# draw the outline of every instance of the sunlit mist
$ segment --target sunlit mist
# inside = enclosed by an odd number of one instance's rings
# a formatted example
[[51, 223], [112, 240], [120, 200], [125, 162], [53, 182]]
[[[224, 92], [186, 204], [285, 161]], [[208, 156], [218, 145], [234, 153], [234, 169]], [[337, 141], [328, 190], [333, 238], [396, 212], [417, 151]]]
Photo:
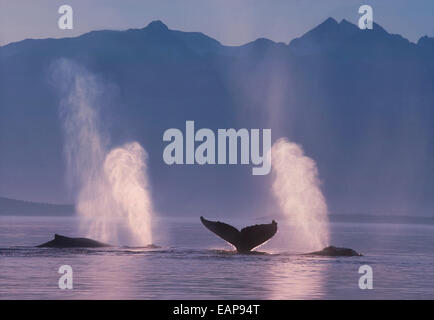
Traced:
[[146, 169], [147, 152], [136, 142], [129, 143], [108, 151], [108, 138], [102, 127], [100, 116], [102, 103], [101, 99], [108, 90], [96, 77], [81, 67], [67, 60], [62, 60], [56, 70], [61, 70], [59, 76], [67, 79], [62, 88], [64, 95], [61, 105], [61, 115], [65, 138], [65, 150], [69, 180], [77, 189], [76, 211], [82, 219], [81, 230], [87, 236], [101, 241], [117, 244], [147, 245], [152, 243], [151, 228], [152, 205]]
[[[275, 142], [272, 148], [272, 170], [273, 178], [272, 191], [278, 202], [282, 215], [285, 220], [281, 225], [279, 233], [283, 236], [288, 243], [289, 249], [296, 251], [307, 251], [321, 249], [328, 245], [329, 241], [329, 232], [326, 201], [320, 189], [320, 183], [318, 177], [318, 171], [315, 162], [304, 154], [303, 149], [298, 145], [282, 138]], [[289, 228], [282, 231], [282, 227]]]

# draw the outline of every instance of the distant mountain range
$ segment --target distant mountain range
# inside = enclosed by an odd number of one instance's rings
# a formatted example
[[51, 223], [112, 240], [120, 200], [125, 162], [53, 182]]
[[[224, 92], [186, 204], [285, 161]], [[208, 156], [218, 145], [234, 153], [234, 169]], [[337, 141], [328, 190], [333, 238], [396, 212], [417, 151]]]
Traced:
[[197, 127], [218, 128], [272, 128], [273, 140], [285, 136], [302, 145], [306, 153], [317, 162], [324, 192], [332, 213], [374, 213], [432, 215], [434, 204], [434, 38], [423, 37], [415, 44], [399, 35], [390, 34], [377, 24], [370, 30], [361, 30], [345, 20], [339, 22], [330, 18], [287, 45], [262, 38], [237, 47], [226, 46], [201, 33], [170, 30], [160, 21], [154, 21], [144, 28], [121, 31], [94, 31], [75, 38], [26, 40], [0, 47], [0, 194], [47, 202], [72, 202], [73, 198], [65, 186], [65, 167], [62, 154], [62, 134], [58, 111], [60, 95], [50, 81], [54, 60], [64, 57], [72, 59], [116, 86], [116, 98], [108, 101], [103, 114], [112, 136], [112, 146], [132, 140], [138, 140], [149, 153], [151, 184], [157, 210], [171, 215], [196, 213], [211, 216], [240, 215], [272, 211], [273, 200], [269, 195], [271, 176], [251, 177], [249, 166], [166, 166], [162, 160], [163, 147], [162, 134], [168, 128], [184, 128], [186, 120], [194, 120]]
[[19, 216], [60, 216], [68, 216], [74, 214], [75, 210], [73, 205], [55, 204], [51, 204], [39, 203], [17, 200], [0, 197], [0, 215]]

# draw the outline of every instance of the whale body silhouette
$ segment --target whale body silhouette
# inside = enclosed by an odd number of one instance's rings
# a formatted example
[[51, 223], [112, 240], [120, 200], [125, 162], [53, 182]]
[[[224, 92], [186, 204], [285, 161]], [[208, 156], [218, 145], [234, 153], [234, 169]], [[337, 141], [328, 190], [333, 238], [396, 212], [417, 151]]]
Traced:
[[87, 248], [106, 247], [110, 247], [111, 245], [97, 241], [92, 239], [84, 238], [72, 238], [56, 234], [55, 234], [53, 240], [47, 242], [37, 246], [37, 247], [41, 247], [64, 248]]
[[329, 246], [323, 249], [324, 250], [308, 253], [307, 255], [328, 256], [361, 256], [363, 255], [359, 253], [352, 249], [348, 248], [344, 248], [332, 246]]
[[233, 245], [239, 253], [247, 253], [272, 238], [277, 231], [277, 222], [273, 220], [271, 224], [262, 224], [245, 227], [240, 231], [231, 225], [218, 221], [210, 221], [200, 216], [200, 219], [204, 226], [219, 237]]

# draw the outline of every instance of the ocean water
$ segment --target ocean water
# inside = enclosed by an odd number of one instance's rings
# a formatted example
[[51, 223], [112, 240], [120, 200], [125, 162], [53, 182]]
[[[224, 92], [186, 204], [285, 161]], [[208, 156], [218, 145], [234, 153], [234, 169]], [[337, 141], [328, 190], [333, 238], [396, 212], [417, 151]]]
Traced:
[[[72, 236], [82, 236], [78, 230], [78, 219], [71, 217], [11, 217], [1, 216], [0, 221], [0, 299], [434, 299], [434, 223], [366, 223], [359, 221], [331, 222], [331, 245], [350, 247], [362, 253], [363, 257], [316, 257], [300, 255], [274, 246], [285, 231], [280, 228], [278, 234], [264, 246], [260, 248], [261, 254], [247, 255], [234, 254], [229, 246], [205, 229], [197, 218], [166, 218], [159, 221], [159, 231], [155, 233], [155, 242], [159, 249], [119, 247], [99, 249], [69, 249], [35, 248], [35, 245], [48, 241], [57, 233]], [[73, 270], [73, 290], [61, 290], [58, 286], [59, 275], [58, 270], [61, 265], [70, 265]], [[370, 265], [373, 270], [373, 289], [360, 289], [358, 283], [361, 275], [358, 271], [361, 265]]]

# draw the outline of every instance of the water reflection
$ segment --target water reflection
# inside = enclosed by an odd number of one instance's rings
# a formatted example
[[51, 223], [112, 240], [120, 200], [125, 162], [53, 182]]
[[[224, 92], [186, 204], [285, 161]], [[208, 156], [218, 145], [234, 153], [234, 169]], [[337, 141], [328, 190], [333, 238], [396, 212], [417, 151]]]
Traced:
[[325, 297], [325, 279], [327, 272], [327, 265], [324, 260], [301, 256], [293, 255], [289, 256], [281, 257], [270, 264], [267, 276], [263, 278], [268, 279], [269, 295], [265, 298], [270, 299], [319, 299]]
[[134, 287], [135, 277], [134, 272], [138, 267], [137, 265], [138, 261], [133, 259], [125, 259], [124, 257], [116, 255], [95, 255], [86, 257], [86, 263], [80, 265], [79, 269], [74, 274], [74, 290], [80, 299], [132, 299], [134, 296]]
[[[226, 250], [226, 246], [199, 225], [176, 223], [167, 231], [170, 236], [160, 249], [134, 248], [70, 249], [36, 248], [32, 246], [49, 240], [54, 232], [60, 232], [76, 237], [70, 220], [38, 218], [6, 219], [0, 217], [0, 298], [5, 299], [302, 299], [419, 298], [425, 299], [433, 297], [433, 286], [432, 267], [433, 255], [432, 246], [434, 234], [432, 226], [363, 224], [341, 224], [333, 227], [333, 244], [350, 246], [363, 253], [364, 257], [346, 257], [324, 258], [281, 253], [289, 249], [278, 248], [279, 235], [259, 250], [270, 254], [240, 255]], [[358, 285], [358, 267], [369, 263], [374, 269], [374, 290], [359, 290]], [[64, 264], [71, 265], [74, 273], [74, 290], [60, 290], [58, 286], [58, 268]]]

